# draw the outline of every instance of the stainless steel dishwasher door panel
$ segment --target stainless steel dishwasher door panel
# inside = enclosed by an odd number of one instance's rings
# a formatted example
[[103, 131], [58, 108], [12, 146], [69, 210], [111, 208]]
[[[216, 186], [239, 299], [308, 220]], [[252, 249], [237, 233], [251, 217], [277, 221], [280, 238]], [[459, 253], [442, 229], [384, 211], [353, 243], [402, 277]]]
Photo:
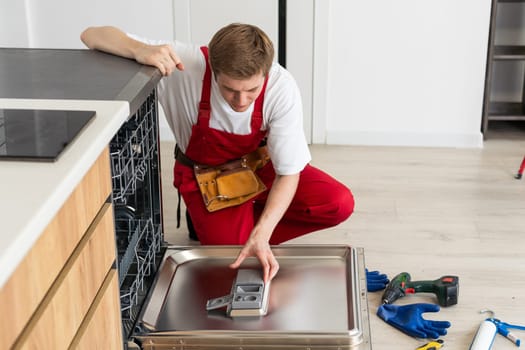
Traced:
[[[370, 349], [370, 342], [363, 249], [346, 246], [308, 246], [283, 245], [272, 247], [280, 265], [280, 271], [270, 284], [268, 314], [264, 316], [231, 318], [226, 315], [225, 309], [206, 311], [206, 300], [229, 294], [237, 272], [227, 267], [238, 255], [240, 247], [169, 247], [154, 284], [142, 311], [134, 338], [146, 349], [208, 349], [217, 348], [246, 349], [264, 346], [295, 348], [329, 349], [333, 347], [340, 349]], [[243, 269], [261, 269], [256, 258], [248, 258], [242, 266]]]

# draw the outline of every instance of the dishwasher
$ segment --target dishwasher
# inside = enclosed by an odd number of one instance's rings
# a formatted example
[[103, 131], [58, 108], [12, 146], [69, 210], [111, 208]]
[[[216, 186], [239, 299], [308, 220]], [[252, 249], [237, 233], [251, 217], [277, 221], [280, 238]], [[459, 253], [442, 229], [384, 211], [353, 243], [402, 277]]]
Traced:
[[[241, 273], [228, 267], [241, 249], [237, 246], [171, 246], [164, 241], [163, 227], [157, 99], [154, 88], [115, 136], [110, 145], [120, 293], [121, 312], [124, 341], [123, 347], [127, 349], [243, 349], [342, 349], [369, 350], [371, 346], [363, 249], [342, 245], [302, 245], [284, 244], [272, 248], [280, 266], [280, 271], [271, 283], [263, 287], [264, 313], [247, 313], [240, 317], [233, 317], [230, 307], [235, 301], [236, 278]], [[256, 258], [248, 258], [241, 267], [243, 271], [260, 271]], [[226, 296], [225, 308], [206, 309], [210, 301], [224, 301], [220, 296]], [[251, 299], [259, 289], [241, 289], [244, 294]]]

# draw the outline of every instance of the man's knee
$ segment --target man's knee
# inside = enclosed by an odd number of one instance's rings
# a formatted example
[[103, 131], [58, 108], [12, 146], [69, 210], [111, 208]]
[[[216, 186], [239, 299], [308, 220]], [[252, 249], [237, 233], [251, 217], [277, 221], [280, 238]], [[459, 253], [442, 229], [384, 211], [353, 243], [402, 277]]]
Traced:
[[354, 210], [355, 205], [354, 198], [352, 193], [347, 187], [333, 194], [330, 199], [334, 209], [333, 215], [334, 225], [336, 225], [344, 221], [350, 217]]
[[316, 223], [322, 223], [328, 227], [335, 226], [349, 218], [354, 209], [354, 199], [350, 190], [344, 186], [338, 186], [337, 190], [325, 191], [322, 196], [317, 198], [322, 199], [315, 205], [309, 205], [307, 211]]

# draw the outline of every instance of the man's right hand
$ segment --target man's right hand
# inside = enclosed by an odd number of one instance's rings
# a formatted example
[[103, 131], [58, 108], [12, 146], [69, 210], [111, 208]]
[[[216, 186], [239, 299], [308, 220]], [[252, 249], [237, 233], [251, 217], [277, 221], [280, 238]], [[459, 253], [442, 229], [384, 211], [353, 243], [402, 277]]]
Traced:
[[264, 283], [270, 282], [276, 275], [279, 269], [279, 264], [272, 251], [268, 242], [264, 240], [255, 238], [258, 235], [252, 235], [241, 250], [236, 259], [229, 267], [233, 269], [236, 269], [240, 267], [242, 263], [247, 257], [254, 256], [259, 260], [263, 271], [263, 279]]
[[183, 64], [170, 45], [151, 45], [143, 44], [138, 47], [135, 52], [135, 57], [136, 61], [142, 64], [153, 66], [158, 68], [162, 74], [162, 75], [167, 76], [174, 72], [175, 68], [181, 71], [184, 70]]

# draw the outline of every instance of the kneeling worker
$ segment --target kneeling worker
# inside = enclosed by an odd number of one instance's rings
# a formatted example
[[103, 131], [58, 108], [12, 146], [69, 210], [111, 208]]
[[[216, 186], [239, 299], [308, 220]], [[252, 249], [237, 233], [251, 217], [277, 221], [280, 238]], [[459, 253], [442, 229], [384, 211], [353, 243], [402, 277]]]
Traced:
[[[114, 27], [89, 27], [81, 35], [81, 40], [90, 48], [133, 59], [140, 63], [157, 67], [164, 76], [158, 84], [159, 100], [177, 142], [174, 172], [174, 184], [183, 198], [201, 244], [206, 245], [244, 245], [231, 267], [237, 269], [246, 257], [256, 256], [262, 265], [265, 281], [271, 280], [277, 273], [279, 265], [271, 250], [270, 244], [277, 244], [305, 234], [339, 224], [350, 216], [354, 208], [354, 200], [350, 190], [332, 177], [309, 164], [311, 157], [303, 130], [303, 118], [301, 97], [295, 81], [289, 72], [273, 61], [274, 51], [272, 42], [264, 32], [255, 26], [246, 24], [231, 24], [217, 31], [206, 48], [175, 41], [154, 41], [127, 34]], [[224, 178], [216, 178], [219, 168]]]

